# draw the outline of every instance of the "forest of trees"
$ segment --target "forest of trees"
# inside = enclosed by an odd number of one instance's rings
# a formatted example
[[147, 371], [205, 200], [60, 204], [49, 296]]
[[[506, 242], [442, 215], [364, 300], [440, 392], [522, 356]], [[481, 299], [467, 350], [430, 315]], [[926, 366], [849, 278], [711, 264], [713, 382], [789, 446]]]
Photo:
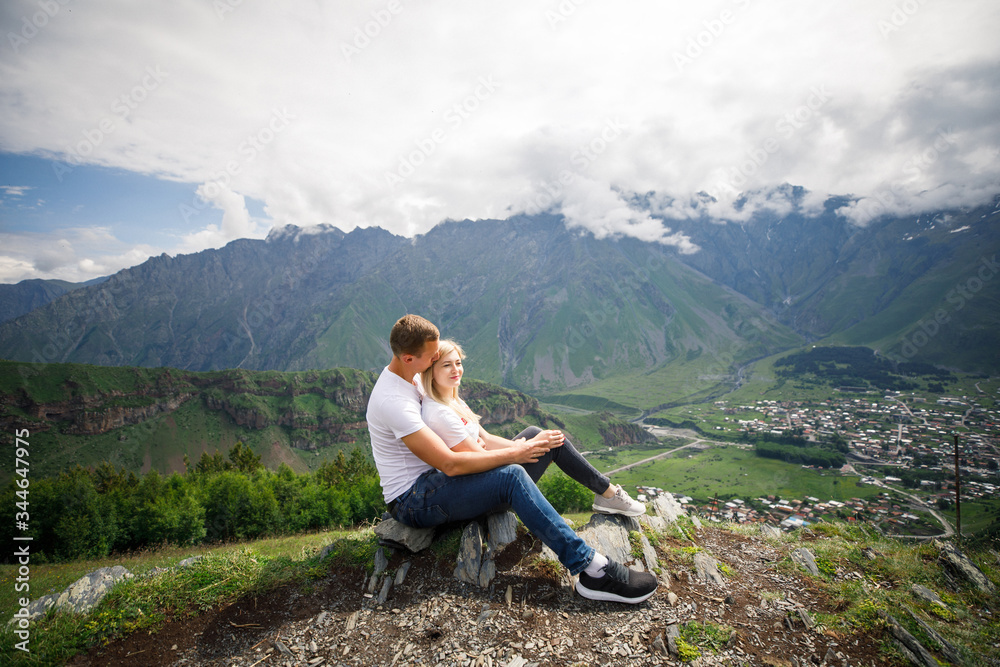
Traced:
[[810, 374], [832, 386], [876, 387], [880, 389], [902, 391], [916, 389], [919, 385], [910, 378], [922, 378], [943, 389], [941, 382], [950, 382], [956, 380], [951, 373], [926, 363], [916, 362], [894, 362], [876, 353], [871, 348], [843, 346], [839, 347], [814, 347], [807, 351], [788, 355], [775, 363], [775, 370], [778, 377], [793, 378]]
[[[335, 460], [323, 464], [313, 473], [299, 474], [283, 463], [276, 471], [268, 471], [250, 449], [239, 442], [225, 455], [204, 453], [196, 466], [188, 463], [186, 472], [164, 477], [154, 470], [140, 477], [105, 462], [94, 469], [78, 467], [54, 477], [32, 479], [28, 496], [33, 558], [41, 562], [103, 557], [112, 553], [132, 551], [168, 543], [180, 545], [246, 539], [275, 534], [287, 534], [316, 529], [353, 525], [378, 518], [385, 509], [377, 472], [363, 450], [356, 449], [346, 456], [341, 451]], [[13, 507], [23, 499], [16, 494], [22, 490], [12, 481], [0, 495], [0, 506]], [[1, 533], [8, 543], [13, 543], [14, 525], [12, 521]]]
[[771, 442], [758, 442], [755, 447], [755, 452], [757, 456], [776, 459], [791, 463], [800, 463], [804, 465], [812, 465], [825, 468], [838, 468], [844, 465], [846, 458], [844, 454], [838, 451], [817, 447], [802, 447]]
[[[182, 546], [247, 539], [361, 524], [379, 519], [386, 508], [376, 468], [363, 449], [355, 449], [346, 457], [342, 450], [333, 461], [324, 462], [314, 473], [298, 474], [284, 463], [275, 471], [267, 470], [251, 449], [239, 442], [226, 455], [204, 453], [196, 465], [186, 460], [186, 472], [163, 476], [154, 470], [140, 476], [105, 462], [93, 469], [78, 466], [55, 477], [32, 478], [28, 494], [12, 480], [0, 494], [0, 506], [13, 507], [26, 501], [31, 516], [32, 558], [38, 562], [54, 562], [99, 557], [171, 544]], [[589, 509], [594, 493], [554, 468], [539, 481], [540, 488], [559, 513]], [[14, 522], [0, 531], [0, 538], [13, 544]]]

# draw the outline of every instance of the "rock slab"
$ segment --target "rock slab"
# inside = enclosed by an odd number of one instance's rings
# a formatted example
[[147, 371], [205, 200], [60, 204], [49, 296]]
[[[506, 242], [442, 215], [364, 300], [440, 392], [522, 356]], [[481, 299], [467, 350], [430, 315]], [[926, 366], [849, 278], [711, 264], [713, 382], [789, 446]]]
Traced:
[[60, 593], [44, 596], [34, 601], [28, 606], [29, 620], [34, 620], [43, 616], [51, 609], [81, 614], [88, 612], [119, 582], [134, 575], [123, 566], [117, 565], [98, 569], [82, 577], [70, 585]]
[[402, 547], [414, 553], [424, 550], [433, 542], [435, 532], [434, 528], [413, 528], [401, 523], [390, 517], [384, 518], [374, 527], [374, 531], [380, 539], [380, 545], [394, 547]]
[[989, 595], [993, 595], [997, 592], [995, 586], [975, 564], [952, 544], [935, 541], [935, 545], [940, 549], [939, 559], [945, 570], [956, 582], [961, 581], [969, 584]]
[[807, 571], [814, 576], [819, 576], [819, 570], [812, 552], [806, 548], [802, 547], [795, 550], [791, 553], [792, 560]]

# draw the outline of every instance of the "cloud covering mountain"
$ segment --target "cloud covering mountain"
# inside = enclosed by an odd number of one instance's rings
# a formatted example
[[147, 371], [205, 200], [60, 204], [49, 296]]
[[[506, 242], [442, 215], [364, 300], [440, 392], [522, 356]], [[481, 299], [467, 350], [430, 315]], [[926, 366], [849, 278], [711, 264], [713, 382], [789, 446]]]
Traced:
[[[954, 2], [717, 0], [705, 3], [516, 2], [493, 6], [453, 1], [414, 3], [401, 0], [330, 4], [298, 0], [277, 4], [189, 0], [162, 4], [33, 2], [26, 0], [0, 6], [0, 148], [7, 156], [35, 155], [51, 161], [48, 177], [4, 172], [2, 280], [50, 276], [78, 280], [136, 263], [135, 256], [197, 251], [243, 237], [262, 237], [275, 225], [377, 226], [405, 236], [425, 232], [443, 219], [496, 218], [548, 210], [599, 236], [626, 235], [692, 252], [691, 240], [671, 227], [670, 220], [702, 216], [701, 206], [715, 219], [746, 219], [754, 211], [784, 211], [790, 203], [775, 196], [743, 197], [789, 183], [809, 190], [815, 212], [829, 195], [854, 195], [841, 213], [860, 226], [883, 213], [897, 214], [983, 203], [998, 190], [1000, 9], [988, 0]], [[188, 194], [121, 218], [91, 219], [87, 227], [107, 237], [101, 244], [87, 243], [72, 221], [43, 217], [52, 200], [27, 202], [31, 194], [66, 195], [74, 180], [93, 167], [149, 176], [165, 184], [184, 184]], [[657, 192], [665, 221], [631, 205], [634, 197]], [[166, 226], [170, 233], [152, 239], [138, 229]]]

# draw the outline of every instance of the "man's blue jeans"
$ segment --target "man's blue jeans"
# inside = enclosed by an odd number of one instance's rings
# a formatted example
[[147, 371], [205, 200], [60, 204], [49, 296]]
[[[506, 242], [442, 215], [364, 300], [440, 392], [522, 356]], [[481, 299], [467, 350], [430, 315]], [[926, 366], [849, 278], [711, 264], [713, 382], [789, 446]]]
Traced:
[[565, 522], [546, 499], [523, 467], [512, 464], [481, 473], [450, 477], [437, 470], [431, 470], [421, 475], [411, 488], [398, 497], [393, 517], [409, 526], [420, 528], [434, 527], [448, 522], [470, 520], [509, 505], [528, 529], [555, 552], [560, 561], [575, 576], [593, 560], [594, 552]]

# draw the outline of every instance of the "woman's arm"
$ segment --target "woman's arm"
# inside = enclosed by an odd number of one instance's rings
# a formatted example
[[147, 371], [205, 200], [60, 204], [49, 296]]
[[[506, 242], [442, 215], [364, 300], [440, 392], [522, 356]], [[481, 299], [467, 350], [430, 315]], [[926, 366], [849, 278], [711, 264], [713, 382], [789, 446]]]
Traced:
[[484, 445], [482, 438], [474, 439], [470, 436], [463, 441], [452, 447], [452, 451], [461, 452], [469, 451], [484, 452], [488, 450]]
[[480, 439], [483, 443], [486, 450], [493, 450], [512, 447], [518, 447], [540, 445], [550, 448], [549, 449], [563, 445], [564, 436], [561, 431], [555, 430], [543, 430], [530, 440], [527, 441], [523, 438], [513, 441], [490, 433], [480, 426]]

